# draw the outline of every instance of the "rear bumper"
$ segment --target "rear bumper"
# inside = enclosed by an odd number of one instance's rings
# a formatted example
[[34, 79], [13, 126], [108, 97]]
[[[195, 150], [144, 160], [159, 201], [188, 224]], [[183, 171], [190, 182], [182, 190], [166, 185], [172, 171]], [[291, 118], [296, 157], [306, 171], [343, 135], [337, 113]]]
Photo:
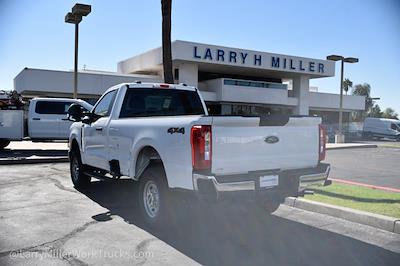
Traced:
[[298, 191], [300, 192], [311, 186], [322, 186], [328, 183], [326, 181], [329, 175], [330, 171], [330, 165], [328, 164], [320, 164], [318, 168], [318, 169], [317, 173], [312, 174], [312, 173], [299, 176], [299, 187]]
[[[223, 194], [231, 194], [235, 192], [257, 192], [252, 194], [268, 193], [279, 194], [286, 196], [296, 196], [310, 186], [322, 186], [328, 184], [327, 180], [330, 170], [330, 165], [321, 163], [317, 167], [313, 168], [301, 169], [282, 171], [272, 171], [256, 172], [243, 175], [237, 175], [226, 177], [218, 177], [218, 176], [193, 173], [193, 185], [195, 190], [202, 194], [216, 193], [217, 198]], [[279, 175], [279, 185], [271, 188], [260, 188], [259, 181], [261, 175], [274, 174]]]

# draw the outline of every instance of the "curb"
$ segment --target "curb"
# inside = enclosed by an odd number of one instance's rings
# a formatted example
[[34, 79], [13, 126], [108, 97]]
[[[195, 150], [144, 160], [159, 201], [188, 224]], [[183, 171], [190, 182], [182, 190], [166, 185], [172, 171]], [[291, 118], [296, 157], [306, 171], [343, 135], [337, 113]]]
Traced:
[[376, 148], [379, 146], [375, 144], [364, 144], [366, 145], [349, 146], [345, 146], [329, 147], [325, 148], [328, 150], [332, 150], [347, 149], [354, 149], [371, 148]]
[[400, 219], [395, 218], [377, 214], [351, 209], [349, 208], [336, 206], [324, 203], [317, 202], [299, 198], [289, 197], [285, 199], [284, 204], [293, 207], [305, 210], [319, 213], [328, 215], [350, 221], [378, 228], [387, 231], [395, 233], [400, 234]]
[[54, 163], [65, 162], [69, 162], [69, 161], [68, 157], [58, 157], [54, 158], [44, 158], [28, 159], [24, 158], [6, 159], [1, 159], [0, 161], [0, 165], [8, 165], [27, 164], [46, 163]]

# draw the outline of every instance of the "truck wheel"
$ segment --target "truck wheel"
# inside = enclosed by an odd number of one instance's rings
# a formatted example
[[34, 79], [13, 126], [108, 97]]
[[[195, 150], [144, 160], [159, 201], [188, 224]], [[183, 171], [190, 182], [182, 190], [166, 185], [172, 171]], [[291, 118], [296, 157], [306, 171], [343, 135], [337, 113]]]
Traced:
[[140, 211], [143, 218], [146, 223], [151, 226], [159, 226], [163, 223], [169, 222], [169, 218], [172, 210], [171, 205], [171, 198], [169, 189], [167, 184], [164, 170], [161, 165], [154, 165], [148, 167], [143, 174], [139, 181], [139, 188], [138, 199]]
[[10, 141], [6, 139], [0, 139], [0, 150], [4, 149], [6, 147], [10, 144]]
[[75, 150], [71, 152], [70, 161], [70, 169], [71, 179], [73, 183], [75, 188], [79, 189], [83, 189], [88, 187], [90, 185], [91, 177], [83, 173], [83, 169], [84, 169], [83, 165], [81, 161], [80, 154]]
[[266, 200], [268, 201], [264, 201], [258, 202], [258, 206], [257, 206], [260, 211], [265, 212], [265, 211], [269, 214], [270, 214], [277, 210], [279, 207], [281, 203], [281, 201], [275, 200]]

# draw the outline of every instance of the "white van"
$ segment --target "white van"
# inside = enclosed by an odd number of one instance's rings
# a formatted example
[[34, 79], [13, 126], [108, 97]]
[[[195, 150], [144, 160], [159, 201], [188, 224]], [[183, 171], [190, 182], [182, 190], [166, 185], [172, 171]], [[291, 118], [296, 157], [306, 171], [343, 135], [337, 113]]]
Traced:
[[364, 122], [363, 131], [363, 136], [367, 138], [388, 138], [395, 139], [399, 141], [400, 141], [400, 120], [380, 118], [366, 118]]

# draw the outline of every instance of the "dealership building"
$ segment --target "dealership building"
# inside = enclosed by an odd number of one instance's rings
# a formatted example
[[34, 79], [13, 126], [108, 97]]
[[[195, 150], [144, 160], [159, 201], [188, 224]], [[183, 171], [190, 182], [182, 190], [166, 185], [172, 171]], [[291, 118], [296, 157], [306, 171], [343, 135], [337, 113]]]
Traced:
[[[314, 88], [310, 88], [310, 79], [331, 77], [335, 76], [335, 62], [332, 61], [279, 54], [190, 42], [180, 40], [172, 42], [172, 58], [175, 83], [182, 83], [198, 87], [206, 103], [211, 114], [230, 115], [259, 115], [277, 113], [300, 115], [317, 115], [322, 117], [326, 124], [338, 122], [339, 95], [335, 94], [319, 92]], [[78, 75], [78, 96], [89, 101], [94, 101], [108, 88], [116, 84], [121, 83], [138, 81], [147, 82], [162, 82], [163, 78], [162, 59], [162, 48], [157, 48], [119, 62], [117, 66], [117, 72], [109, 72], [81, 70]], [[54, 97], [71, 97], [73, 89], [73, 72], [25, 68], [14, 79], [15, 90], [27, 98], [39, 96]], [[365, 104], [365, 98], [361, 96], [355, 96], [345, 95], [343, 100], [344, 122], [351, 120], [351, 113], [364, 110]]]

